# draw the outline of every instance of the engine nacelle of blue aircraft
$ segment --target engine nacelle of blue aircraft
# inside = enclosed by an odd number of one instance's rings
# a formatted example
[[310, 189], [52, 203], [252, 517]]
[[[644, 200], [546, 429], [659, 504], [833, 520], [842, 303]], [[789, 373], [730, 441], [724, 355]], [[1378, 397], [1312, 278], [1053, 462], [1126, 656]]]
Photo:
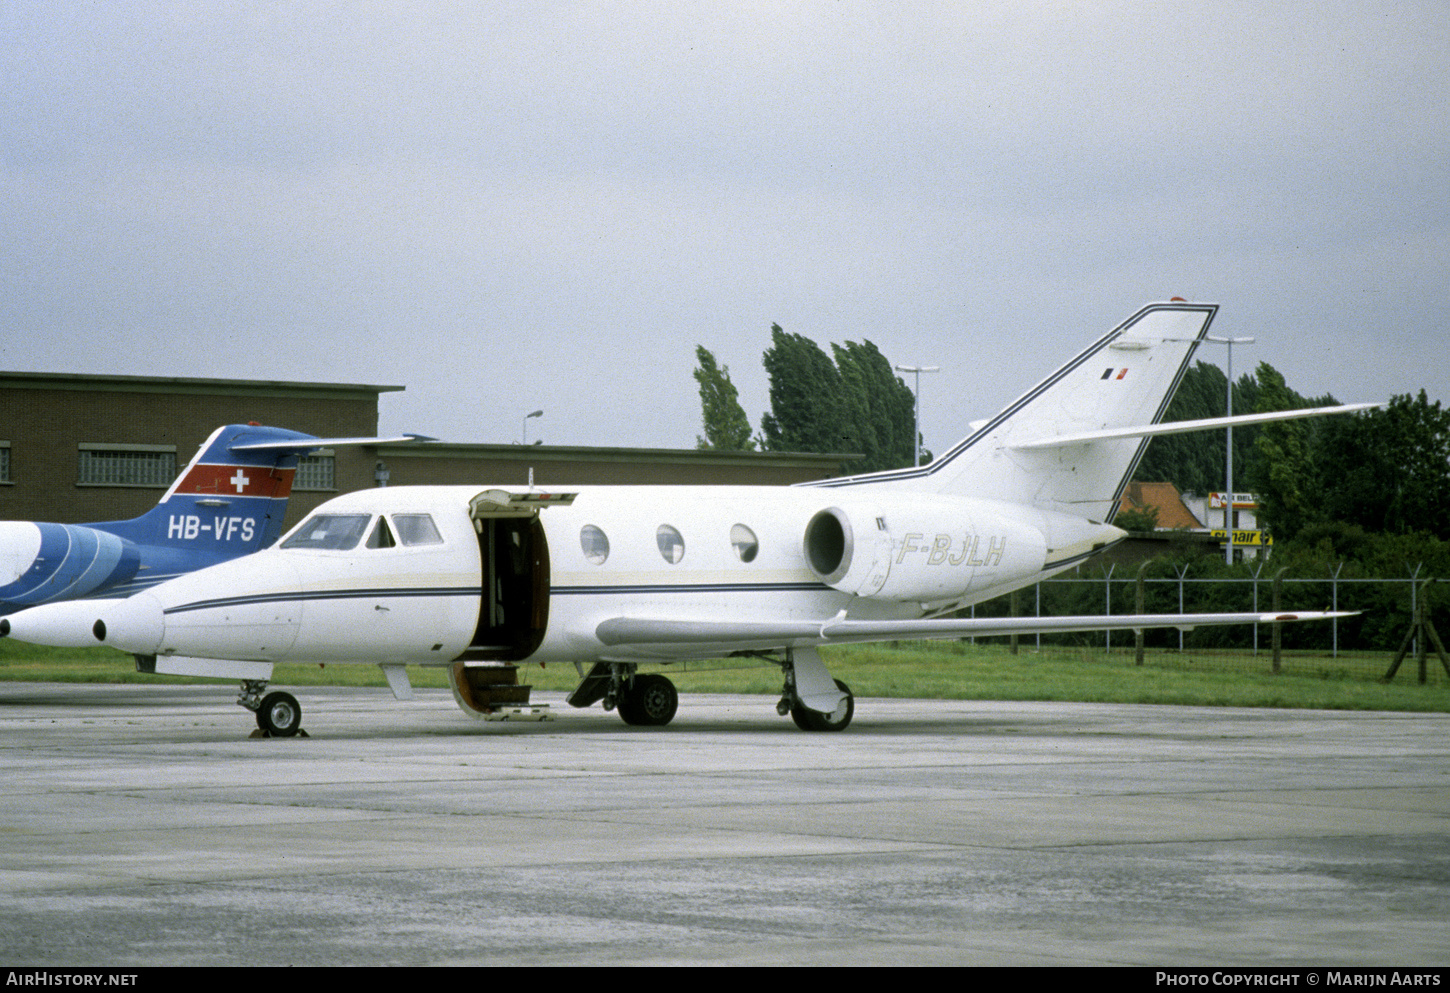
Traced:
[[912, 494], [827, 507], [813, 516], [805, 530], [802, 550], [812, 571], [826, 585], [854, 596], [900, 602], [943, 603], [998, 587], [1008, 590], [1097, 550], [1123, 536], [1120, 529], [1064, 515], [984, 500], [968, 500]]
[[80, 525], [8, 521], [0, 523], [0, 612], [8, 612], [59, 599], [79, 599], [101, 588], [114, 586], [132, 578], [140, 567], [140, 551], [135, 544], [108, 532]]

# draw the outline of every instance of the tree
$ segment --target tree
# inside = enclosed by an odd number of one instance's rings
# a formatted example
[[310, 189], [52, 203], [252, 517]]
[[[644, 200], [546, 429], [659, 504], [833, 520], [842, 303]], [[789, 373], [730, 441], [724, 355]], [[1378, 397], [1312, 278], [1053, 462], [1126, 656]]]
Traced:
[[[1219, 430], [1156, 437], [1152, 439], [1134, 476], [1135, 480], [1147, 482], [1171, 481], [1183, 492], [1201, 494], [1222, 490], [1226, 484], [1226, 431]], [[1218, 366], [1200, 360], [1186, 372], [1163, 418], [1165, 422], [1221, 417], [1226, 415], [1227, 377]], [[1234, 462], [1236, 478], [1250, 479], [1257, 454], [1255, 447], [1256, 428], [1241, 426], [1234, 429]], [[1259, 386], [1252, 375], [1245, 374], [1234, 383], [1233, 405], [1236, 415], [1256, 410]]]
[[[1261, 425], [1256, 442], [1257, 459], [1248, 477], [1257, 494], [1259, 515], [1276, 542], [1291, 540], [1305, 525], [1322, 518], [1322, 501], [1315, 483], [1314, 466], [1310, 456], [1309, 429], [1304, 420], [1288, 420]], [[1260, 393], [1256, 411], [1261, 413], [1302, 408], [1307, 405], [1302, 397], [1286, 387], [1282, 374], [1266, 363], [1259, 363], [1258, 377]]]
[[857, 437], [847, 411], [845, 388], [840, 372], [831, 360], [813, 341], [800, 335], [786, 333], [779, 325], [772, 324], [772, 346], [764, 353], [763, 361], [770, 380], [771, 411], [761, 417], [763, 449], [774, 451], [816, 452], [821, 453], [859, 451]]
[[738, 393], [730, 379], [728, 367], [719, 366], [711, 352], [702, 346], [697, 346], [698, 367], [693, 374], [699, 386], [702, 408], [702, 417], [705, 437], [697, 436], [697, 449], [754, 450], [755, 444], [751, 437], [752, 429], [747, 416], [738, 401]]
[[863, 458], [847, 467], [850, 472], [869, 472], [911, 465], [916, 457], [915, 396], [896, 375], [890, 363], [871, 341], [832, 346], [845, 391], [849, 417]]
[[856, 452], [863, 456], [843, 467], [848, 474], [904, 467], [914, 463], [916, 444], [914, 394], [895, 374], [889, 361], [870, 340], [831, 345], [835, 361], [810, 339], [789, 333], [772, 324], [772, 345], [763, 358], [770, 380], [771, 411], [762, 416], [762, 449], [827, 453]]
[[1450, 539], [1450, 415], [1438, 401], [1431, 404], [1422, 389], [1417, 397], [1395, 396], [1386, 407], [1351, 416], [1327, 418], [1316, 439], [1315, 458], [1325, 518], [1361, 527], [1370, 532], [1410, 533], [1420, 531]]

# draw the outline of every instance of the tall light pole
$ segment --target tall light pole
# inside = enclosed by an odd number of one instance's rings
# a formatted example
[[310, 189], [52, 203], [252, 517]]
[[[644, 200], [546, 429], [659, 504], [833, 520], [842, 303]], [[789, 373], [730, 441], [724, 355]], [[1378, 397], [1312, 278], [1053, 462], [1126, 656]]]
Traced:
[[[1232, 565], [1234, 552], [1233, 525], [1234, 486], [1233, 467], [1233, 429], [1231, 424], [1227, 426], [1226, 477], [1227, 490], [1225, 509], [1225, 528], [1227, 537], [1225, 559], [1227, 564]], [[1234, 382], [1232, 372], [1232, 348], [1234, 344], [1251, 344], [1255, 342], [1255, 337], [1225, 338], [1206, 335], [1203, 340], [1225, 344], [1227, 353], [1227, 390], [1226, 409], [1228, 418], [1233, 416], [1232, 392]]]
[[540, 409], [525, 415], [522, 420], [523, 429], [522, 430], [522, 444], [527, 445], [527, 421], [532, 418], [537, 418], [542, 416], [544, 412]]
[[920, 462], [921, 441], [920, 422], [920, 373], [941, 371], [939, 366], [918, 366], [896, 365], [894, 369], [904, 372], [910, 372], [915, 374], [915, 419], [913, 443], [914, 455], [914, 466], [919, 466]]

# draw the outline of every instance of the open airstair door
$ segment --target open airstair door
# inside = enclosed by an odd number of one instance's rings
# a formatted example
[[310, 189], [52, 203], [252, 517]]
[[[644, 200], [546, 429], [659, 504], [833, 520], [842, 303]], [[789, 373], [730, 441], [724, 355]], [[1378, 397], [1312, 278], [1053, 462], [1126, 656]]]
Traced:
[[498, 489], [482, 492], [470, 501], [470, 513], [479, 541], [482, 575], [479, 622], [469, 648], [461, 658], [465, 661], [518, 661], [528, 658], [542, 644], [548, 624], [550, 579], [548, 546], [538, 514], [543, 507], [572, 504], [575, 494], [547, 494], [531, 491], [518, 493]]

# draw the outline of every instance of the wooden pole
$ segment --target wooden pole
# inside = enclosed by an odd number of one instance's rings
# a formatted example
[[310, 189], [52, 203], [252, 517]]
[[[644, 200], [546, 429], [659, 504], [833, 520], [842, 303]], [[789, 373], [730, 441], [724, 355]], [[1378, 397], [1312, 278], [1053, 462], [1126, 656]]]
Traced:
[[1394, 678], [1400, 665], [1417, 639], [1416, 650], [1418, 680], [1422, 685], [1427, 682], [1427, 660], [1428, 647], [1432, 644], [1446, 674], [1450, 678], [1450, 657], [1427, 612], [1426, 603], [1428, 588], [1432, 580], [1427, 579], [1413, 598], [1412, 621], [1390, 666], [1382, 681], [1387, 682]]

